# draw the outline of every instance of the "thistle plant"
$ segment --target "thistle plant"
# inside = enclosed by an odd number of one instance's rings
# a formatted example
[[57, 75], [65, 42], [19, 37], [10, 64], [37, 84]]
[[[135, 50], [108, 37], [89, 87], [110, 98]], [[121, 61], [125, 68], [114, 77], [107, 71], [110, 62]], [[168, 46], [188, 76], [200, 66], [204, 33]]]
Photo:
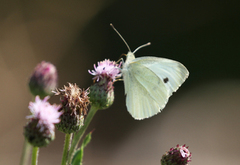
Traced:
[[84, 124], [84, 118], [87, 114], [89, 102], [89, 98], [88, 96], [89, 92], [87, 88], [87, 90], [83, 90], [81, 89], [75, 84], [68, 83], [68, 86], [65, 86], [61, 89], [56, 89], [56, 91], [53, 91], [56, 95], [60, 95], [61, 107], [60, 111], [63, 111], [63, 114], [61, 116], [61, 122], [59, 122], [56, 126], [58, 130], [66, 134], [65, 137], [65, 141], [62, 160], [62, 165], [67, 163], [68, 155], [68, 151], [71, 146], [72, 134], [75, 133], [80, 130], [80, 129]]
[[[84, 149], [91, 140], [92, 132], [88, 133], [82, 141], [81, 140], [85, 133], [89, 125], [97, 111], [109, 108], [114, 103], [114, 83], [122, 77], [122, 63], [118, 63], [107, 59], [97, 63], [97, 65], [94, 64], [94, 70], [87, 70], [93, 77], [93, 82], [90, 87], [83, 89], [79, 87], [76, 83], [69, 83], [61, 88], [57, 88], [57, 82], [58, 76], [56, 67], [51, 63], [43, 61], [36, 66], [29, 80], [29, 88], [33, 96], [35, 101], [31, 101], [29, 104], [30, 114], [25, 118], [29, 119], [24, 128], [24, 135], [26, 143], [24, 145], [23, 155], [20, 164], [23, 165], [27, 164], [30, 150], [29, 146], [33, 146], [32, 155], [32, 165], [36, 165], [38, 159], [39, 147], [46, 147], [49, 143], [55, 139], [55, 128], [65, 134], [65, 139], [61, 165], [82, 165]], [[161, 163], [163, 165], [188, 165], [191, 159], [191, 154], [185, 145], [181, 146], [177, 145], [175, 148], [171, 148], [167, 153], [162, 156]], [[60, 101], [56, 104], [50, 104], [48, 101], [53, 93], [55, 96], [60, 96]], [[80, 140], [82, 142], [78, 148]]]
[[[30, 142], [33, 146], [35, 145], [32, 152], [32, 164], [36, 164], [37, 162], [38, 149], [37, 145], [41, 146], [48, 145], [43, 143], [43, 141], [38, 144], [35, 144], [37, 139], [40, 138], [36, 135], [40, 132], [37, 132], [37, 126], [38, 128], [42, 128], [38, 131], [43, 131], [44, 130], [43, 125], [42, 125], [38, 123], [42, 123], [44, 116], [47, 113], [43, 113], [37, 110], [42, 109], [51, 109], [48, 102], [46, 101], [50, 98], [45, 96], [53, 95], [51, 91], [57, 87], [58, 76], [56, 67], [52, 64], [52, 63], [43, 61], [37, 65], [31, 75], [29, 79], [28, 85], [31, 93], [32, 94], [35, 101], [35, 103], [30, 103], [29, 107], [32, 113], [31, 115], [26, 118], [29, 118], [30, 120], [24, 129], [25, 140], [23, 148], [22, 157], [21, 155], [20, 165], [24, 165], [27, 164], [29, 157], [31, 149], [31, 147]], [[51, 132], [48, 133], [48, 139], [50, 140], [46, 140], [46, 144], [47, 143], [54, 139], [55, 132], [51, 130], [53, 130], [53, 124], [46, 123], [45, 127], [50, 126], [52, 126], [48, 128], [50, 128]], [[46, 108], [42, 108], [44, 104]], [[42, 102], [40, 98], [44, 100]], [[48, 120], [46, 121], [50, 121], [52, 120]], [[40, 135], [38, 136], [41, 136], [41, 132]], [[39, 107], [36, 106], [39, 105]], [[46, 137], [47, 133], [45, 136]]]
[[99, 109], [105, 109], [109, 107], [113, 103], [114, 97], [113, 89], [114, 89], [113, 85], [116, 79], [120, 76], [121, 64], [117, 64], [114, 62], [109, 60], [106, 60], [99, 62], [97, 68], [95, 64], [94, 67], [95, 70], [89, 71], [89, 73], [95, 76], [93, 78], [93, 83], [90, 87], [89, 99], [90, 101], [91, 108], [88, 113], [83, 126], [75, 135], [72, 141], [71, 147], [70, 147], [68, 159], [68, 163], [73, 161], [74, 153], [77, 154], [81, 154], [81, 152], [76, 152], [80, 150], [78, 149], [77, 148], [78, 144], [95, 114]]
[[58, 111], [60, 107], [60, 106], [55, 105], [51, 105], [48, 101], [49, 97], [48, 96], [41, 100], [39, 96], [36, 96], [35, 101], [36, 102], [30, 102], [29, 104], [29, 108], [31, 112], [31, 116], [27, 116], [28, 122], [24, 128], [24, 134], [25, 138], [33, 147], [32, 164], [37, 164], [37, 158], [39, 147], [43, 147], [48, 145], [55, 137], [55, 133], [54, 128], [55, 128], [54, 124], [60, 122], [59, 116], [63, 113]]

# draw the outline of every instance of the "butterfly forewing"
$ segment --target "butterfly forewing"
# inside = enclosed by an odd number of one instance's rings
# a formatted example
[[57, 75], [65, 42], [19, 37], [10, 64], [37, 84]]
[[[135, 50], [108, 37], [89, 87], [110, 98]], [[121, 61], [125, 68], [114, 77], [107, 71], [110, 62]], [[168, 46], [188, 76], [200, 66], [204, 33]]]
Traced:
[[162, 81], [166, 87], [169, 91], [169, 95], [171, 96], [172, 92], [175, 92], [181, 85], [186, 79], [188, 77], [189, 73], [185, 66], [178, 62], [173, 60], [163, 58], [153, 57], [139, 57], [141, 58], [137, 58], [132, 62], [138, 62], [142, 64], [144, 66], [148, 68], [154, 72]]

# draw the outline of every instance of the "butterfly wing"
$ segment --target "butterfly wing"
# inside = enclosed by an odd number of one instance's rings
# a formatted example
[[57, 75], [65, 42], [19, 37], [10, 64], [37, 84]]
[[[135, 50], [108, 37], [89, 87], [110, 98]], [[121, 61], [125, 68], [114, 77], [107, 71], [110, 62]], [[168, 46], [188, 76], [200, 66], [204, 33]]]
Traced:
[[175, 61], [161, 58], [153, 57], [140, 57], [142, 58], [137, 58], [132, 61], [128, 65], [123, 68], [123, 74], [125, 90], [127, 96], [126, 100], [127, 108], [130, 114], [136, 119], [142, 119], [150, 117], [160, 112], [165, 106], [167, 102], [173, 91], [176, 91], [179, 86], [183, 83], [187, 76], [188, 72], [186, 68], [181, 64]]
[[164, 84], [169, 91], [169, 96], [171, 96], [173, 92], [174, 92], [179, 88], [189, 75], [189, 73], [185, 66], [182, 64], [176, 61], [168, 59], [155, 57], [139, 57], [141, 58], [137, 58], [132, 62], [140, 63], [144, 66], [153, 71], [164, 83]]

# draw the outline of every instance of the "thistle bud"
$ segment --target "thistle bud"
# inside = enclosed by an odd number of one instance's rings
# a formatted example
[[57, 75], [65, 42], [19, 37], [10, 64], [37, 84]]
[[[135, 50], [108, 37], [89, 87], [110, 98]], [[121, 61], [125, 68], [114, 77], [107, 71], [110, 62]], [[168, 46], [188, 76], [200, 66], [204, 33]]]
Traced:
[[113, 85], [115, 81], [115, 79], [121, 76], [120, 70], [121, 63], [119, 64], [117, 64], [113, 61], [107, 60], [103, 60], [105, 61], [98, 62], [98, 66], [96, 67], [95, 63], [94, 65], [94, 69], [96, 69], [88, 72], [93, 75], [94, 75], [93, 81], [94, 79], [94, 83], [90, 88], [90, 94], [89, 94], [91, 105], [93, 105], [99, 108], [100, 109], [105, 109], [112, 105], [114, 100], [114, 87]]
[[49, 97], [45, 97], [42, 101], [37, 95], [34, 102], [30, 102], [29, 104], [29, 108], [32, 114], [32, 115], [26, 117], [31, 120], [28, 122], [24, 128], [24, 135], [26, 139], [27, 139], [29, 143], [36, 147], [41, 147], [46, 146], [55, 138], [54, 125], [54, 124], [59, 122], [60, 120], [59, 118], [62, 113], [58, 111], [60, 107], [61, 106], [53, 105], [46, 101], [50, 98]]
[[182, 146], [177, 145], [175, 148], [170, 148], [170, 150], [163, 155], [161, 161], [161, 165], [188, 165], [188, 164], [191, 160], [191, 154], [188, 149], [189, 148], [184, 145]]
[[88, 90], [83, 90], [79, 88], [76, 84], [72, 85], [74, 84], [69, 83], [69, 86], [64, 86], [64, 88], [63, 89], [59, 89], [55, 91], [55, 95], [59, 95], [62, 97], [60, 98], [62, 106], [60, 110], [64, 111], [63, 112], [61, 116], [61, 122], [55, 125], [60, 132], [67, 133], [69, 134], [78, 131], [83, 125], [84, 121], [84, 117], [87, 113], [89, 103]]
[[41, 97], [39, 98], [44, 98], [44, 97], [52, 94], [52, 90], [56, 89], [57, 85], [58, 77], [56, 67], [52, 64], [48, 62], [43, 61], [37, 65], [34, 70], [30, 78], [29, 83], [29, 88], [32, 94], [35, 96], [39, 95]]

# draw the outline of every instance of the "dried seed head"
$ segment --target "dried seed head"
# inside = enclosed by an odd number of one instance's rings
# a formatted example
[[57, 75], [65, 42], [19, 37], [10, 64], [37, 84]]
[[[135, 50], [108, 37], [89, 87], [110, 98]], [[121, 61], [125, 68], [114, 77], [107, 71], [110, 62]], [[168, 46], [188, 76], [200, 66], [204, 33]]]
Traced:
[[89, 99], [88, 95], [89, 93], [87, 88], [87, 90], [83, 90], [81, 89], [75, 84], [68, 83], [69, 86], [65, 86], [61, 89], [56, 89], [58, 90], [54, 91], [55, 95], [60, 95], [60, 98], [62, 106], [61, 110], [63, 111], [63, 115], [61, 117], [61, 122], [57, 124], [56, 125], [57, 129], [65, 133], [70, 133], [78, 131], [80, 129], [84, 122], [84, 115], [86, 115], [88, 110], [88, 106], [90, 102]]
[[62, 106], [66, 106], [70, 108], [69, 111], [70, 109], [73, 113], [77, 113], [80, 115], [86, 115], [87, 113], [89, 102], [90, 104], [88, 95], [89, 93], [87, 88], [87, 90], [83, 90], [81, 89], [75, 84], [68, 83], [69, 86], [65, 86], [61, 89], [57, 89], [54, 93], [56, 94], [54, 95], [59, 95], [61, 96]]

